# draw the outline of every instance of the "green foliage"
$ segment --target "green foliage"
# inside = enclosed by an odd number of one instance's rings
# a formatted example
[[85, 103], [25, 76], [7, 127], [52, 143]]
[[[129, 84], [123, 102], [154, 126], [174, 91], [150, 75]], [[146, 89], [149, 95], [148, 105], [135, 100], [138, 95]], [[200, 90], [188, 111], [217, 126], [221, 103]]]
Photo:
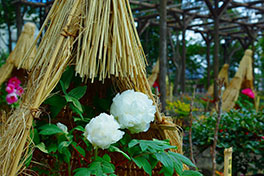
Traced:
[[192, 167], [196, 167], [189, 159], [184, 156], [180, 154], [169, 151], [168, 149], [176, 149], [176, 147], [169, 144], [169, 141], [163, 140], [165, 141], [154, 139], [152, 141], [148, 140], [140, 140], [132, 139], [128, 144], [128, 152], [133, 160], [139, 168], [143, 168], [148, 175], [152, 175], [152, 169], [155, 168], [158, 162], [161, 162], [163, 166], [160, 172], [160, 174], [162, 173], [167, 176], [172, 175], [176, 172], [178, 175], [182, 176], [183, 174], [183, 163], [187, 165]]
[[111, 162], [111, 157], [110, 159], [109, 155], [105, 154], [101, 159], [101, 157], [97, 157], [91, 164], [89, 164], [88, 168], [80, 168], [75, 170], [75, 175], [73, 176], [88, 176], [92, 175], [99, 176], [106, 176], [110, 174], [110, 176], [114, 176], [115, 175], [114, 173], [115, 167]]
[[[258, 169], [263, 169], [264, 167], [264, 150], [263, 151], [264, 145], [264, 111], [257, 112], [253, 109], [249, 110], [246, 108], [242, 108], [238, 110], [231, 110], [230, 112], [222, 114], [222, 119], [220, 124], [218, 141], [217, 148], [218, 153], [217, 160], [218, 163], [223, 163], [224, 157], [223, 153], [225, 148], [233, 147], [233, 161], [232, 168], [234, 175], [239, 172], [241, 172], [245, 174], [250, 171], [257, 172]], [[193, 137], [193, 143], [201, 152], [205, 149], [212, 145], [213, 141], [215, 122], [216, 124], [216, 114], [211, 115], [206, 113], [207, 118], [205, 120], [199, 121], [193, 123]], [[188, 143], [188, 136], [185, 137], [185, 142]]]

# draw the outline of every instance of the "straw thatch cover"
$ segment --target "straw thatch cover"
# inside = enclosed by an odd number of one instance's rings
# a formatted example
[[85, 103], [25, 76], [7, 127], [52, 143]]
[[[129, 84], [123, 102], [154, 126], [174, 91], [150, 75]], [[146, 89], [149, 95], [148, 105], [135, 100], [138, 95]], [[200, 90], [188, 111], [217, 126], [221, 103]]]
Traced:
[[[106, 0], [102, 1], [88, 0], [55, 0], [55, 1], [46, 19], [35, 42], [20, 64], [23, 65], [26, 59], [28, 59], [44, 28], [47, 27], [45, 34], [42, 38], [35, 57], [30, 67], [31, 72], [27, 87], [31, 87], [31, 89], [27, 89], [23, 97], [21, 105], [16, 109], [5, 124], [6, 129], [0, 139], [0, 175], [13, 176], [23, 169], [24, 163], [30, 151], [28, 147], [31, 142], [29, 135], [33, 119], [40, 115], [39, 107], [48, 96], [57, 84], [65, 68], [72, 62], [75, 66], [75, 70], [84, 80], [93, 82], [97, 78], [102, 81], [107, 78], [111, 78], [121, 91], [127, 89], [132, 89], [146, 93], [154, 100], [145, 73], [145, 58], [135, 26], [132, 14], [128, 0]], [[164, 129], [163, 131], [165, 136], [181, 149], [181, 139], [177, 131]], [[155, 117], [158, 123], [164, 122], [158, 112]]]
[[[218, 79], [223, 80], [224, 80], [224, 86], [227, 87], [228, 85], [228, 74], [229, 64], [224, 64], [220, 71], [218, 75]], [[214, 88], [213, 83], [208, 89], [208, 90], [207, 94], [211, 96], [213, 96]]]
[[159, 60], [158, 60], [152, 70], [152, 72], [150, 76], [148, 78], [149, 85], [152, 86], [157, 79], [158, 78], [159, 70]]
[[223, 103], [222, 107], [224, 111], [227, 111], [231, 109], [235, 106], [235, 103], [237, 100], [241, 89], [248, 88], [252, 88], [250, 89], [254, 90], [253, 83], [252, 63], [252, 50], [248, 49], [247, 49], [241, 61], [238, 69], [234, 77], [230, 82], [230, 83], [224, 92], [223, 95], [222, 101]]
[[[36, 26], [32, 23], [26, 23], [22, 32], [13, 51], [12, 51], [7, 59], [6, 63], [0, 68], [0, 85], [7, 80], [10, 76], [14, 67], [18, 67], [19, 62], [20, 62], [26, 53], [27, 51], [31, 46], [34, 41], [34, 34]], [[34, 52], [32, 52], [31, 56], [27, 59], [25, 61], [22, 68], [24, 69], [28, 69], [34, 57], [36, 48], [34, 48]]]

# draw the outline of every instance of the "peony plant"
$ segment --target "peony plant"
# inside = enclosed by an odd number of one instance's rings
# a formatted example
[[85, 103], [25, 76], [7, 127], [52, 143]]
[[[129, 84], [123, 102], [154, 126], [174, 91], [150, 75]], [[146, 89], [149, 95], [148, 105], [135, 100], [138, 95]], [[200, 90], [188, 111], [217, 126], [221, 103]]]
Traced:
[[[145, 94], [132, 90], [128, 90], [114, 97], [110, 96], [104, 98], [94, 97], [92, 106], [87, 105], [84, 95], [87, 93], [86, 89], [87, 87], [77, 80], [71, 81], [74, 71], [73, 69], [68, 69], [53, 92], [54, 94], [45, 101], [45, 105], [50, 109], [53, 118], [43, 115], [43, 117], [36, 122], [35, 126], [32, 130], [33, 141], [37, 149], [31, 157], [26, 161], [30, 168], [40, 175], [73, 175], [77, 176], [98, 175], [115, 175], [116, 169], [128, 162], [136, 164], [139, 168], [143, 168], [146, 173], [152, 175], [152, 169], [156, 167], [158, 163], [163, 164], [159, 174], [170, 175], [176, 172], [179, 176], [200, 175], [195, 171], [183, 171], [183, 163], [190, 166], [195, 167], [189, 159], [179, 154], [173, 153], [168, 149], [176, 149], [176, 146], [171, 146], [168, 140], [133, 140], [129, 134], [119, 129], [127, 129], [133, 132], [138, 132], [147, 131], [151, 122], [154, 120], [154, 115], [156, 111], [152, 101]], [[39, 161], [44, 165], [37, 165], [30, 161], [32, 157]], [[70, 117], [64, 124], [57, 121], [62, 117]], [[50, 121], [59, 122], [55, 124], [50, 123]], [[111, 114], [104, 113], [110, 110]], [[45, 165], [49, 167], [41, 167]], [[113, 102], [111, 106], [112, 98]], [[98, 150], [103, 149], [104, 151]]]
[[156, 112], [156, 108], [153, 104], [152, 100], [148, 98], [148, 96], [143, 93], [139, 92], [135, 92], [134, 90], [127, 90], [120, 94], [119, 93], [113, 98], [113, 102], [110, 108], [110, 113], [116, 118], [119, 123], [121, 127], [121, 129], [127, 129], [132, 133], [146, 132], [149, 128], [150, 126], [150, 122], [154, 121], [155, 114]]

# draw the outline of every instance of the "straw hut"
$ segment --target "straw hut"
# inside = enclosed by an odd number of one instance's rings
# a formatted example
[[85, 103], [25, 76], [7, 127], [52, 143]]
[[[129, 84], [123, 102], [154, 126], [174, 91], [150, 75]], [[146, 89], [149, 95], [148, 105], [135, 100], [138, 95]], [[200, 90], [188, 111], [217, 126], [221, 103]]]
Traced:
[[[31, 142], [29, 135], [32, 124], [34, 118], [38, 118], [41, 112], [39, 108], [43, 102], [49, 95], [59, 81], [61, 76], [65, 69], [69, 64], [75, 65], [75, 71], [87, 84], [92, 84], [97, 79], [103, 83], [105, 80], [110, 79], [120, 92], [127, 89], [133, 89], [147, 94], [150, 98], [154, 100], [146, 77], [145, 64], [145, 57], [134, 23], [132, 14], [128, 0], [108, 0], [102, 1], [80, 0], [55, 0], [53, 5], [44, 23], [36, 40], [19, 65], [23, 66], [26, 60], [32, 54], [34, 46], [42, 33], [43, 29], [47, 27], [45, 34], [42, 38], [35, 57], [29, 68], [31, 71], [27, 86], [32, 88], [26, 90], [21, 105], [13, 113], [5, 124], [6, 129], [0, 139], [0, 175], [15, 176], [24, 168], [24, 163], [29, 153], [29, 145]], [[178, 152], [181, 152], [181, 135], [174, 124], [167, 122], [161, 116], [158, 111], [156, 114], [156, 125], [153, 126], [154, 133], [162, 138], [170, 139], [172, 144], [178, 146]]]
[[223, 93], [222, 102], [223, 102], [222, 107], [224, 111], [228, 111], [234, 107], [235, 105], [235, 103], [238, 99], [239, 94], [241, 89], [248, 88], [254, 90], [253, 83], [252, 63], [252, 51], [253, 50], [247, 49], [241, 61], [238, 69], [234, 77], [230, 82], [230, 83], [227, 87]]
[[[220, 71], [218, 75], [218, 79], [223, 80], [224, 80], [224, 83], [225, 89], [228, 85], [228, 74], [229, 64], [224, 64]], [[207, 95], [213, 96], [214, 88], [213, 83], [208, 89]]]
[[[13, 51], [12, 51], [7, 59], [6, 63], [0, 68], [0, 85], [2, 85], [11, 75], [14, 67], [16, 67], [17, 68], [19, 63], [22, 59], [26, 53], [27, 51], [31, 46], [34, 41], [34, 35], [36, 26], [32, 23], [26, 23], [22, 32]], [[31, 53], [30, 57], [27, 58], [21, 68], [27, 70], [32, 61], [36, 51], [36, 47], [34, 47], [34, 52]]]

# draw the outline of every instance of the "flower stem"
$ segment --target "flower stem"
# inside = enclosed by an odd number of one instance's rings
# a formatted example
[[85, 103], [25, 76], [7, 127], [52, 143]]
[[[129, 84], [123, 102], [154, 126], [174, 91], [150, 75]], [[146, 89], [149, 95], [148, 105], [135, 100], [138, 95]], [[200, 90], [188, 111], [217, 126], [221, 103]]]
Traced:
[[96, 160], [98, 155], [98, 147], [95, 147], [95, 153], [94, 160]]

